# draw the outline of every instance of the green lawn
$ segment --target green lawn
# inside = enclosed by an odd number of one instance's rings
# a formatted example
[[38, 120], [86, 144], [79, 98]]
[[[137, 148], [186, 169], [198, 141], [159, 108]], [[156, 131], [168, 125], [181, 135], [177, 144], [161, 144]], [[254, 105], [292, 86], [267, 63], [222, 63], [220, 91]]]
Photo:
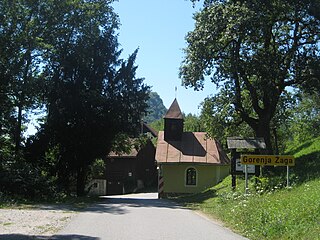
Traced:
[[[227, 226], [250, 239], [320, 239], [320, 177], [319, 173], [320, 167], [320, 138], [303, 144], [291, 150], [290, 154], [294, 154], [296, 158], [296, 166], [292, 169], [290, 177], [294, 185], [288, 189], [283, 187], [283, 184], [275, 184], [276, 181], [283, 183], [283, 177], [276, 176], [265, 178], [264, 187], [257, 192], [255, 182], [252, 178], [250, 184], [251, 194], [244, 195], [244, 183], [243, 179], [237, 179], [237, 187], [236, 191], [231, 191], [231, 177], [226, 178], [222, 183], [202, 193], [178, 198], [177, 200], [194, 209], [200, 210], [205, 213], [221, 220]], [[266, 188], [267, 183], [271, 185], [271, 188]]]

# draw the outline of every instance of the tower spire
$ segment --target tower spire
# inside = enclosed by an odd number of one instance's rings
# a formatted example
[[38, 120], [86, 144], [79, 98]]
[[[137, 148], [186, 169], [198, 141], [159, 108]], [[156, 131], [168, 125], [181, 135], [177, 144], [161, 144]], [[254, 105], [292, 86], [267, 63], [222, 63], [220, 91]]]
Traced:
[[181, 141], [182, 137], [183, 129], [183, 124], [184, 120], [183, 119], [183, 115], [176, 98], [174, 100], [164, 117], [164, 137], [165, 141]]

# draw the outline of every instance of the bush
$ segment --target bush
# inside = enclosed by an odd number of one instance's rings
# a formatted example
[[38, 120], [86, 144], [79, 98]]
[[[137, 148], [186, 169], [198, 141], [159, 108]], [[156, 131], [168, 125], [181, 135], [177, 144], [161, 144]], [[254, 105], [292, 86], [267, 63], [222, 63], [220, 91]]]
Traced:
[[26, 162], [21, 158], [15, 159], [11, 162], [7, 161], [6, 164], [2, 164], [0, 174], [0, 191], [4, 194], [13, 196], [17, 196], [30, 199], [44, 199], [49, 198], [56, 194], [55, 184], [53, 183], [55, 179], [46, 177], [48, 176], [38, 168]]

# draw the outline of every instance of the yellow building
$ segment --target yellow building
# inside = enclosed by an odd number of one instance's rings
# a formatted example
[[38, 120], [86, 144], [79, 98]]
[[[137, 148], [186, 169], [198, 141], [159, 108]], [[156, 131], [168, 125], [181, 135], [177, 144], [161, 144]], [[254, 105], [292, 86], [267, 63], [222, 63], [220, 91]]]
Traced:
[[207, 137], [205, 132], [183, 132], [183, 117], [180, 108], [176, 99], [175, 99], [164, 117], [165, 125], [164, 131], [159, 131], [156, 153], [156, 160], [158, 165], [160, 177], [163, 182], [163, 193], [192, 193], [199, 192], [218, 183], [224, 178], [229, 175], [230, 169], [230, 160], [221, 147], [218, 141]]

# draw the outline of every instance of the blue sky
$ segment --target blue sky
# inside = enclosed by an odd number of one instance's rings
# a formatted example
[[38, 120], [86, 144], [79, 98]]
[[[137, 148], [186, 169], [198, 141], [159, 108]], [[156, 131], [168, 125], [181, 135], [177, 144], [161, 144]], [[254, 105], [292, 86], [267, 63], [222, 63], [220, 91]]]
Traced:
[[122, 57], [126, 59], [136, 48], [139, 48], [136, 64], [138, 64], [137, 77], [144, 77], [146, 84], [152, 86], [152, 90], [159, 94], [167, 108], [169, 107], [175, 97], [175, 87], [177, 87], [177, 97], [181, 110], [186, 113], [200, 114], [198, 107], [205, 97], [215, 92], [215, 86], [211, 82], [206, 83], [204, 90], [196, 92], [191, 88], [187, 89], [181, 85], [181, 81], [178, 76], [179, 68], [184, 56], [182, 49], [186, 47], [185, 37], [188, 32], [194, 29], [193, 13], [202, 6], [199, 2], [193, 9], [191, 1], [183, 0], [120, 0], [113, 4], [114, 10], [119, 16], [121, 25], [118, 39], [123, 50]]
[[[181, 110], [186, 113], [200, 114], [199, 104], [203, 101], [206, 96], [214, 93], [215, 87], [212, 83], [207, 82], [203, 91], [195, 91], [191, 88], [187, 89], [181, 85], [181, 81], [178, 76], [178, 71], [184, 55], [182, 49], [186, 47], [185, 37], [188, 32], [194, 29], [193, 13], [203, 5], [197, 2], [194, 9], [190, 0], [119, 0], [113, 4], [115, 12], [119, 15], [121, 25], [120, 27], [118, 40], [123, 50], [121, 57], [125, 59], [139, 47], [139, 50], [136, 61], [138, 68], [136, 77], [144, 77], [147, 85], [152, 86], [152, 90], [158, 93], [168, 109], [175, 97], [175, 87], [177, 87], [177, 97]], [[27, 134], [33, 134], [36, 130], [34, 125], [38, 125], [33, 119], [30, 125], [29, 123]]]

